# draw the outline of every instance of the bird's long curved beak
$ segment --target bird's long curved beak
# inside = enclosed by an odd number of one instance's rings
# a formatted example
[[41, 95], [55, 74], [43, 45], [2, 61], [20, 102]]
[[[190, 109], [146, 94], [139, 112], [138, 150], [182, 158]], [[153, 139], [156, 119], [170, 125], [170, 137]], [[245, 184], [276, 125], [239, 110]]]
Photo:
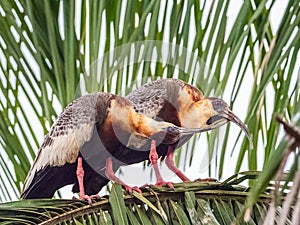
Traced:
[[229, 109], [225, 110], [222, 110], [222, 112], [220, 114], [221, 117], [225, 118], [230, 121], [234, 123], [240, 127], [245, 133], [248, 139], [249, 139], [250, 145], [251, 150], [253, 147], [253, 143], [251, 134], [250, 134], [248, 129], [242, 121]]

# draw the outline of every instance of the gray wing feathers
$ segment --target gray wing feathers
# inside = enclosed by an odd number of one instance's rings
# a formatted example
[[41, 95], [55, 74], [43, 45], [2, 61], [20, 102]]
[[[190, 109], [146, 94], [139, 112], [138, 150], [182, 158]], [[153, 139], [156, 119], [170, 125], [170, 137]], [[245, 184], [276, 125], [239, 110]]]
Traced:
[[136, 112], [141, 113], [151, 118], [155, 118], [163, 106], [164, 102], [164, 97], [166, 93], [166, 90], [162, 88], [158, 88], [154, 89], [148, 87], [143, 87], [134, 91], [129, 95], [127, 97], [133, 104], [133, 106]]
[[30, 184], [36, 172], [48, 165], [53, 166], [61, 166], [67, 163], [74, 163], [78, 156], [79, 150], [83, 144], [91, 139], [97, 113], [96, 106], [99, 97], [108, 98], [108, 94], [100, 93], [95, 93], [80, 97], [65, 108], [63, 112], [61, 113], [49, 132], [46, 136], [44, 141], [40, 148], [34, 163], [31, 168], [25, 181], [23, 190], [26, 190]]
[[158, 114], [161, 109], [163, 108], [166, 101], [172, 103], [173, 97], [176, 99], [180, 88], [182, 88], [187, 84], [182, 81], [175, 79], [163, 79], [159, 80], [146, 84], [130, 93], [127, 97], [133, 104], [135, 111], [143, 114], [151, 118], [155, 118]]

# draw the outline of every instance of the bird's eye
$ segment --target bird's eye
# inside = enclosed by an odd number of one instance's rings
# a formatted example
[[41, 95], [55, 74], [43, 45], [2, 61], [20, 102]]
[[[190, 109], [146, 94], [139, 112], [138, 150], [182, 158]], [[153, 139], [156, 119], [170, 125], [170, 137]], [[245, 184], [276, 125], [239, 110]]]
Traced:
[[213, 101], [213, 107], [216, 111], [217, 110], [224, 108], [226, 105], [222, 100], [217, 100], [219, 99]]

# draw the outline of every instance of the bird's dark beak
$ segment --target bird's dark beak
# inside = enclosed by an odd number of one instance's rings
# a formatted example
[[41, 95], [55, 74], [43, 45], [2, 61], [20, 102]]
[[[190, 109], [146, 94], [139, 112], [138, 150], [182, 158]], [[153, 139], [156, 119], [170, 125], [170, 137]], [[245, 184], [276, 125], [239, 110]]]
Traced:
[[232, 122], [239, 126], [245, 133], [247, 137], [249, 140], [250, 144], [250, 148], [253, 148], [253, 143], [251, 134], [250, 134], [248, 129], [245, 125], [231, 110], [227, 108], [227, 109], [221, 111], [218, 116], [223, 118], [227, 119], [227, 120]]

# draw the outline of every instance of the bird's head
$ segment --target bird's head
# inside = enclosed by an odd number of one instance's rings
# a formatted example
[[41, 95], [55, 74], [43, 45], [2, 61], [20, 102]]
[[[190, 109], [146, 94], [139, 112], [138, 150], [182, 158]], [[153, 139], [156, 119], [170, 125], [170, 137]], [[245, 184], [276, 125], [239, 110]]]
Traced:
[[207, 113], [204, 127], [205, 127], [210, 130], [217, 128], [225, 124], [230, 121], [234, 122], [240, 127], [244, 130], [248, 130], [247, 129], [240, 119], [232, 113], [227, 103], [221, 99], [218, 98], [214, 98], [210, 97], [212, 98], [207, 98], [206, 101], [208, 102], [205, 106], [207, 107], [206, 112]]
[[203, 132], [215, 129], [225, 124], [230, 121], [234, 123], [240, 127], [244, 131], [250, 142], [251, 147], [252, 145], [252, 138], [249, 131], [245, 125], [230, 109], [227, 103], [223, 100], [218, 98], [211, 97], [202, 99], [194, 104], [194, 106], [187, 110], [185, 116], [190, 117], [185, 119], [184, 121], [188, 121], [188, 124], [181, 124], [185, 127], [196, 128], [200, 128]]
[[230, 109], [227, 103], [221, 99], [212, 97], [206, 99], [211, 102], [211, 114], [208, 118], [206, 122], [206, 127], [210, 130], [217, 128], [231, 121], [237, 125], [244, 131], [250, 142], [251, 147], [252, 145], [252, 137], [248, 129], [245, 125]]

